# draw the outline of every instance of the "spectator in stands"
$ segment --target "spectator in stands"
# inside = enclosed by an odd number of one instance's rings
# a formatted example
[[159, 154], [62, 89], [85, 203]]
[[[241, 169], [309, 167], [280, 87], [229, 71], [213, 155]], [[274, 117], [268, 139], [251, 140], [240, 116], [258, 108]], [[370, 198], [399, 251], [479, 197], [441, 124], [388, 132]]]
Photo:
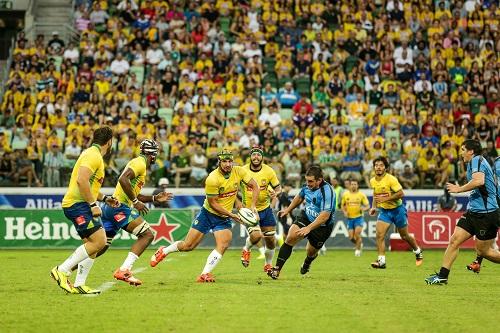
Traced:
[[341, 180], [354, 179], [359, 182], [362, 178], [361, 173], [361, 159], [357, 153], [354, 147], [351, 147], [346, 155], [342, 161], [342, 172], [340, 176]]
[[294, 90], [291, 82], [287, 82], [282, 90], [281, 88], [278, 94], [278, 101], [282, 107], [287, 108], [291, 108], [296, 104], [299, 99], [298, 95]]
[[192, 170], [190, 163], [190, 158], [188, 152], [185, 150], [179, 151], [173, 153], [171, 172], [173, 174], [176, 188], [180, 188], [181, 178], [183, 176], [187, 176], [188, 179]]
[[285, 167], [287, 183], [288, 182], [291, 184], [296, 188], [300, 188], [302, 167], [301, 163], [298, 158], [297, 154], [293, 153], [290, 160], [286, 161], [284, 167]]
[[61, 38], [60, 40], [59, 34], [57, 31], [53, 31], [55, 32], [52, 32], [52, 39], [48, 42], [48, 46], [53, 50], [54, 54], [62, 54], [64, 51], [65, 44], [63, 40]]
[[7, 151], [2, 154], [0, 154], [0, 183], [4, 184], [8, 184], [13, 180], [16, 173], [15, 158], [15, 153], [12, 153]]
[[449, 191], [445, 188], [444, 190], [444, 194], [439, 197], [437, 203], [437, 211], [447, 212], [448, 211], [456, 211], [457, 207], [457, 201], [454, 197], [450, 195]]
[[69, 168], [71, 169], [74, 165], [80, 154], [82, 150], [81, 148], [78, 144], [77, 138], [75, 136], [71, 141], [71, 143], [67, 145], [64, 152], [64, 156], [66, 161], [65, 165]]
[[255, 145], [259, 145], [259, 139], [258, 135], [255, 134], [253, 126], [248, 126], [245, 128], [245, 132], [239, 139], [238, 144], [240, 148], [249, 148]]
[[402, 173], [397, 177], [404, 189], [412, 189], [416, 187], [419, 183], [419, 177], [413, 170], [409, 165], [405, 165]]
[[[153, 191], [152, 195], [155, 195], [166, 191], [169, 184], [169, 179], [164, 177], [159, 179], [158, 183], [158, 187]], [[170, 201], [166, 201], [162, 202], [154, 202], [153, 204], [155, 208], [170, 208]]]
[[50, 148], [49, 152], [45, 156], [44, 160], [45, 182], [46, 186], [51, 187], [62, 187], [60, 170], [64, 165], [64, 159], [63, 154], [60, 152], [58, 143], [53, 143]]
[[27, 186], [31, 187], [33, 180], [37, 186], [41, 188], [42, 184], [36, 174], [34, 167], [31, 161], [27, 156], [27, 152], [25, 149], [21, 149], [14, 152], [15, 165], [14, 182], [15, 186], [19, 186], [19, 182], [21, 177], [27, 177]]
[[191, 157], [190, 162], [191, 170], [190, 179], [192, 187], [200, 187], [203, 183], [208, 174], [207, 172], [208, 160], [205, 154], [203, 149], [199, 146], [195, 149], [195, 153]]

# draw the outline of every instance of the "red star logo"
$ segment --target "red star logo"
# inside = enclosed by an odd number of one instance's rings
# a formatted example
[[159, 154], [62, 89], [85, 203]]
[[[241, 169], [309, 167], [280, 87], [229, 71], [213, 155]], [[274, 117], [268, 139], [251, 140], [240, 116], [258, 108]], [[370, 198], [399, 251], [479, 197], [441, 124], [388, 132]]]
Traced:
[[171, 244], [175, 241], [172, 235], [173, 232], [180, 227], [180, 225], [175, 223], [169, 224], [165, 214], [162, 213], [159, 220], [159, 223], [155, 225], [151, 225], [152, 229], [155, 231], [155, 237], [152, 243], [154, 244], [158, 242], [162, 239], [164, 239]]

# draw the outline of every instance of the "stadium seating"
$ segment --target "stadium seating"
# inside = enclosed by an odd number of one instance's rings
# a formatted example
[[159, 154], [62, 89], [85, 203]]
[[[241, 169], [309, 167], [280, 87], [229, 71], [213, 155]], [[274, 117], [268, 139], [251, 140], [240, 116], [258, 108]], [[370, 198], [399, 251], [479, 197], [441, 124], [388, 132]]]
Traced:
[[[5, 133], [0, 152], [24, 149], [38, 152], [39, 160], [32, 162], [42, 166], [48, 147], [48, 135], [54, 128], [62, 144], [61, 151], [64, 156], [74, 134], [79, 148], [87, 148], [93, 128], [105, 124], [112, 125], [116, 132], [116, 151], [133, 135], [136, 141], [146, 136], [162, 142], [166, 157], [182, 148], [175, 143], [180, 140], [186, 149], [197, 143], [205, 149], [212, 138], [217, 138], [219, 145], [235, 146], [249, 121], [246, 110], [255, 110], [255, 117], [269, 112], [267, 105], [261, 106], [263, 100], [273, 100], [263, 89], [269, 83], [275, 92], [291, 81], [295, 94], [309, 98], [312, 113], [305, 128], [299, 128], [291, 121], [296, 113], [289, 107], [278, 106], [281, 121], [273, 131], [275, 147], [281, 152], [289, 143], [295, 151], [306, 149], [311, 159], [301, 159], [303, 167], [319, 161], [312, 153], [312, 143], [321, 125], [332, 139], [340, 127], [349, 129], [347, 136], [352, 140], [356, 130], [370, 128], [374, 113], [380, 113], [381, 127], [376, 129], [385, 137], [385, 144], [395, 139], [402, 152], [411, 136], [405, 135], [409, 119], [415, 118], [419, 139], [423, 130], [432, 131], [434, 148], [440, 151], [445, 139], [452, 137], [453, 149], [458, 153], [458, 143], [467, 138], [480, 139], [486, 158], [495, 158], [500, 150], [499, 128], [500, 108], [498, 70], [499, 53], [494, 38], [498, 35], [500, 12], [495, 2], [486, 1], [474, 8], [457, 1], [446, 1], [446, 10], [439, 9], [438, 2], [404, 2], [396, 9], [393, 1], [370, 3], [355, 9], [345, 0], [334, 6], [328, 1], [316, 0], [289, 7], [286, 2], [236, 1], [227, 13], [225, 1], [215, 1], [215, 13], [206, 1], [189, 6], [190, 2], [158, 1], [132, 0], [138, 8], [127, 12], [122, 1], [79, 1], [75, 11], [75, 25], [81, 29], [81, 41], [71, 50], [68, 43], [58, 50], [49, 36], [39, 36], [34, 40], [27, 40], [20, 34], [15, 46], [12, 65], [0, 109], [0, 131]], [[154, 122], [145, 134], [137, 125], [144, 114]], [[449, 177], [458, 180], [462, 177], [460, 162], [455, 159]], [[442, 97], [434, 95], [439, 75], [448, 89]], [[280, 134], [291, 126], [295, 135], [282, 142]], [[159, 119], [165, 119], [167, 127], [160, 136]], [[318, 113], [318, 103], [326, 106], [326, 116]], [[371, 147], [358, 150], [359, 156], [370, 153]], [[262, 140], [265, 129], [259, 126], [255, 130]], [[298, 136], [305, 138], [305, 148], [298, 145]], [[62, 110], [63, 120], [56, 118], [55, 109]], [[252, 103], [245, 100], [251, 91], [255, 99]], [[283, 54], [287, 55], [291, 63], [281, 63]], [[248, 10], [253, 6], [260, 15], [256, 17]], [[223, 111], [217, 116], [214, 111], [218, 103]], [[425, 73], [428, 85], [418, 82]], [[486, 116], [479, 111], [485, 104], [488, 110]], [[450, 117], [442, 117], [444, 107], [448, 109]], [[238, 120], [233, 126], [226, 119], [232, 117]], [[125, 105], [131, 106], [132, 113], [126, 114]], [[334, 122], [339, 109], [343, 116]], [[486, 127], [479, 127], [482, 119], [486, 120]], [[28, 139], [15, 134], [24, 131]], [[128, 94], [133, 94], [133, 102], [127, 101]], [[437, 20], [439, 28], [432, 24], [432, 18]], [[462, 61], [459, 68], [456, 62], [459, 57]]]

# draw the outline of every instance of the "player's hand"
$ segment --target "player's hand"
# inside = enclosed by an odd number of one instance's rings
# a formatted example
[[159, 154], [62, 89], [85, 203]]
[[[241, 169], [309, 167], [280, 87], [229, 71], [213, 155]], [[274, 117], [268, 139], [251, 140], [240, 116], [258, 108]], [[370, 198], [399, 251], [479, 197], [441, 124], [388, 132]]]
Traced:
[[304, 237], [308, 235], [309, 234], [311, 230], [310, 230], [309, 226], [305, 226], [307, 227], [300, 228], [297, 232], [297, 235], [301, 237]]
[[108, 196], [105, 201], [106, 204], [114, 208], [116, 208], [120, 206], [120, 202], [115, 198], [111, 196]]
[[148, 207], [142, 202], [141, 201], [137, 201], [134, 205], [133, 203], [133, 207], [138, 210], [141, 215], [146, 215], [149, 211]]
[[286, 216], [288, 213], [289, 212], [285, 209], [281, 210], [278, 212], [278, 215], [280, 218]]
[[237, 200], [236, 199], [235, 206], [236, 210], [241, 210], [239, 209], [243, 208], [243, 205], [241, 201]]
[[102, 211], [100, 207], [101, 206], [95, 205], [97, 206], [91, 207], [91, 210], [93, 217], [100, 217], [102, 215]]
[[375, 208], [370, 208], [369, 213], [370, 216], [374, 216], [376, 213], [377, 209]]
[[249, 208], [251, 209], [255, 216], [257, 221], [260, 221], [260, 217], [256, 208], [257, 207], [253, 207]]
[[160, 192], [154, 196], [154, 202], [165, 202], [173, 199], [174, 196], [173, 193], [165, 192]]
[[451, 193], [459, 193], [460, 191], [460, 186], [456, 184], [448, 183], [446, 185], [447, 190]]
[[232, 214], [228, 216], [236, 222], [240, 224], [244, 225], [241, 220], [239, 216], [237, 215], [239, 214], [235, 214], [231, 213]]
[[275, 191], [271, 191], [270, 189], [269, 193], [271, 201], [273, 200], [277, 197], [277, 193]]

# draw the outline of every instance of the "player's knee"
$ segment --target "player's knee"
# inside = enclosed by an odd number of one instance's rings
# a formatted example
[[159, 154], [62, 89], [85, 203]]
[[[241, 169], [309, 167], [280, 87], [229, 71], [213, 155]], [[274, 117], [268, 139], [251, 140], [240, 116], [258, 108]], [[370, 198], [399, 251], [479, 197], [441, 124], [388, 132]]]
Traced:
[[150, 229], [148, 229], [142, 233], [138, 235], [138, 237], [146, 241], [147, 241], [148, 244], [151, 244], [154, 239], [154, 235]]
[[111, 243], [110, 242], [108, 246], [108, 243], [106, 243], [106, 244], [101, 250], [100, 249], [96, 255], [96, 258], [104, 254], [109, 248]]

